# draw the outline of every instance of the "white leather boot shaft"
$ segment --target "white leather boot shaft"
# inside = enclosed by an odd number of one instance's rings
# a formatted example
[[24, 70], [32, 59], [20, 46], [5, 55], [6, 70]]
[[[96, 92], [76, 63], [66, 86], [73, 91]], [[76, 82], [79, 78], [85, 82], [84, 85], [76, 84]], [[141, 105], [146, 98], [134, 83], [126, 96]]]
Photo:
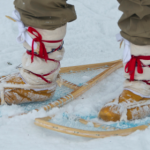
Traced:
[[136, 94], [137, 95], [142, 96], [140, 97], [150, 98], [150, 85], [146, 84], [145, 82], [139, 81], [132, 81], [126, 80], [124, 83], [124, 89], [126, 89]]
[[[35, 28], [42, 36], [42, 40], [48, 40], [53, 41], [60, 40], [64, 38], [66, 34], [66, 31], [67, 25], [65, 25], [61, 27], [54, 30], [47, 30]], [[57, 43], [51, 43], [43, 42], [46, 48], [47, 52], [53, 51], [51, 50], [54, 49], [60, 46], [61, 44], [61, 42]], [[24, 45], [24, 46], [27, 50], [31, 50], [31, 48], [25, 41], [23, 45]], [[35, 36], [28, 32], [28, 34], [33, 38], [31, 39], [35, 38]], [[38, 41], [37, 44], [39, 44]]]
[[[37, 58], [39, 57], [34, 57], [34, 61], [35, 62], [31, 63], [31, 56], [26, 53], [24, 53], [22, 60], [22, 66], [24, 66], [20, 69], [20, 73], [25, 81], [29, 84], [48, 84], [43, 80], [35, 75], [27, 71], [28, 70], [34, 73], [42, 75], [42, 74], [46, 74], [57, 68], [59, 64], [55, 62], [51, 61], [44, 62], [46, 61], [43, 59]], [[62, 60], [64, 53], [64, 47], [62, 50], [58, 51], [55, 52], [48, 55], [49, 58], [58, 60]], [[45, 76], [46, 79], [53, 82], [54, 81], [55, 81], [59, 72], [60, 66], [55, 72], [47, 76]]]
[[[138, 56], [150, 56], [150, 45], [142, 46], [135, 45], [131, 43], [130, 45], [131, 55]], [[137, 67], [136, 66], [134, 79], [137, 80], [150, 80], [150, 68], [148, 67], [143, 67], [143, 74], [139, 74], [137, 71]], [[139, 60], [145, 65], [150, 65], [150, 60], [141, 60], [143, 59]], [[125, 73], [125, 78], [130, 79], [130, 75], [127, 73]], [[126, 63], [124, 66], [125, 68]]]
[[[124, 88], [131, 91], [136, 94], [142, 97], [145, 97], [150, 98], [150, 85], [149, 85], [144, 82], [139, 80], [150, 80], [150, 68], [148, 67], [143, 67], [143, 73], [141, 74], [140, 75], [137, 71], [137, 66], [135, 69], [135, 73], [134, 77], [135, 81], [128, 81], [130, 80], [130, 76], [129, 73], [125, 73], [124, 75], [126, 79], [129, 79], [127, 80], [126, 80], [124, 84]], [[138, 56], [150, 56], [150, 45], [142, 46], [135, 45], [131, 43], [130, 46], [131, 55]], [[145, 65], [150, 65], [150, 60], [144, 60], [140, 59], [141, 62]], [[126, 63], [125, 65], [124, 63], [124, 69], [125, 67]]]
[[[35, 75], [29, 72], [30, 71], [37, 74], [44, 75], [42, 74], [47, 74], [56, 69], [57, 69], [56, 71], [49, 75], [44, 77], [46, 79], [52, 82], [55, 82], [58, 74], [59, 72], [60, 67], [58, 68], [59, 63], [51, 61], [48, 60], [47, 62], [43, 59], [34, 56], [34, 60], [32, 64], [31, 61], [31, 56], [26, 53], [25, 52], [22, 58], [22, 68], [20, 69], [20, 73], [26, 83], [33, 85], [49, 84], [43, 80]], [[63, 39], [66, 33], [66, 25], [54, 30], [48, 30], [36, 29], [42, 36], [42, 40], [45, 40], [54, 41]], [[63, 57], [65, 51], [63, 47], [62, 49], [49, 54], [48, 55], [49, 58], [52, 59], [59, 61], [60, 61], [64, 58]], [[57, 43], [49, 43], [43, 42], [48, 53], [49, 52], [53, 50], [51, 49], [55, 49], [57, 48], [62, 44], [61, 42]], [[28, 50], [31, 50], [31, 47], [26, 43], [24, 43], [24, 47]], [[35, 36], [29, 33], [29, 34], [33, 39], [34, 37]], [[39, 45], [38, 41], [37, 44]]]

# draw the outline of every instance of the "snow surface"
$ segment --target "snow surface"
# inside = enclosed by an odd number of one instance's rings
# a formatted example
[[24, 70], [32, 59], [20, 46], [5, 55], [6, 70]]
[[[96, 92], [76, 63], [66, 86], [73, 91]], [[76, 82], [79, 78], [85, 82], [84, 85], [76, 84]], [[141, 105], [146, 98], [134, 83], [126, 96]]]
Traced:
[[[22, 111], [20, 107], [15, 105], [11, 106], [4, 106], [0, 108], [3, 113], [3, 117], [0, 118], [0, 150], [61, 150], [102, 150], [124, 150], [128, 149], [145, 150], [149, 150], [150, 134], [150, 127], [144, 131], [138, 131], [126, 137], [111, 137], [103, 139], [95, 139], [83, 138], [59, 133], [44, 129], [34, 125], [34, 118], [42, 117], [54, 114], [59, 114], [66, 111], [73, 114], [87, 115], [91, 114], [96, 115], [101, 107], [108, 101], [117, 96], [122, 90], [122, 84], [124, 80], [122, 68], [120, 69], [98, 85], [87, 92], [76, 100], [62, 108], [56, 108], [48, 112], [41, 111], [37, 112], [34, 111], [26, 115], [14, 117], [10, 119], [4, 114], [11, 115], [17, 114]], [[122, 55], [122, 50], [119, 49], [119, 45], [116, 41], [115, 36], [119, 31], [117, 24], [118, 19], [120, 18], [121, 14], [118, 10], [118, 6], [117, 0], [68, 0], [68, 3], [75, 5], [78, 18], [76, 21], [68, 24], [68, 30], [65, 39], [65, 49], [66, 51], [65, 56], [62, 62], [62, 66], [69, 66], [93, 63], [105, 62], [120, 59]], [[0, 0], [0, 43], [1, 47], [0, 52], [0, 69], [1, 67], [0, 76], [16, 72], [18, 71], [14, 68], [21, 62], [21, 57], [25, 50], [23, 49], [21, 45], [17, 43], [16, 38], [18, 31], [16, 23], [13, 22], [5, 18], [5, 15], [11, 15], [14, 9], [13, 0]], [[83, 76], [83, 80], [87, 80], [87, 76]], [[12, 65], [7, 65], [8, 61], [12, 63]]]

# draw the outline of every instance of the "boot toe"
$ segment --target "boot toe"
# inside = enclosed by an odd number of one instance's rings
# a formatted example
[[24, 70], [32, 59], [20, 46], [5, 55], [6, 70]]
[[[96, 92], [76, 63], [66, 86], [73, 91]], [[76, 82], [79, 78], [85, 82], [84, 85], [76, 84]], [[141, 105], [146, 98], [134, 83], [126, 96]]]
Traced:
[[121, 116], [117, 105], [113, 106], [109, 106], [103, 107], [100, 111], [98, 115], [98, 117], [105, 121], [119, 121]]

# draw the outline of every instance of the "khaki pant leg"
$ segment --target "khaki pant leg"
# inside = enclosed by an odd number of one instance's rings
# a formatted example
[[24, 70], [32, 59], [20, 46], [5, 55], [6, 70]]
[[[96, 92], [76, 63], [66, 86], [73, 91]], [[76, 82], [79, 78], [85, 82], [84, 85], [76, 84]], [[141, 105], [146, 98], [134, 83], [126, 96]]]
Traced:
[[19, 12], [20, 13], [22, 22], [26, 25], [24, 26], [31, 26], [35, 28], [50, 30], [54, 30], [55, 29], [65, 25], [68, 22], [74, 21], [76, 19], [76, 15], [75, 11], [74, 6], [66, 3], [67, 0], [15, 0], [14, 3], [15, 7]]
[[119, 11], [120, 9], [123, 13], [123, 14], [118, 23], [121, 30], [121, 34], [124, 38], [128, 40], [132, 43], [138, 45], [150, 45], [150, 6], [150, 0], [118, 0], [118, 1], [120, 4]]

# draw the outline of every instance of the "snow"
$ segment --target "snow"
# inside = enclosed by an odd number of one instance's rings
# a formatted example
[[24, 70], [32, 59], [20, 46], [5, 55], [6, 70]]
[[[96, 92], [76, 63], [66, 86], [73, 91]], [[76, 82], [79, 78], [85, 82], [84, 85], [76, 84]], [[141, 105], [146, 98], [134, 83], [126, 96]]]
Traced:
[[[71, 114], [79, 114], [84, 116], [89, 115], [97, 115], [98, 112], [103, 105], [117, 96], [122, 90], [122, 85], [124, 80], [122, 68], [103, 81], [97, 86], [93, 88], [74, 101], [62, 108], [55, 108], [47, 113], [42, 110], [38, 112], [34, 111], [26, 115], [17, 116], [12, 118], [8, 118], [7, 115], [14, 115], [23, 111], [20, 107], [15, 105], [11, 106], [4, 106], [0, 108], [3, 115], [0, 119], [0, 149], [3, 150], [50, 150], [91, 150], [124, 150], [128, 149], [145, 150], [149, 150], [150, 134], [150, 127], [144, 131], [138, 131], [126, 137], [111, 137], [103, 139], [97, 139], [83, 138], [59, 133], [44, 129], [34, 125], [34, 119], [37, 118], [55, 114], [60, 114], [64, 112], [67, 112]], [[116, 41], [115, 35], [120, 31], [116, 23], [122, 14], [118, 10], [118, 6], [117, 0], [68, 0], [68, 3], [74, 4], [77, 13], [78, 19], [73, 22], [68, 24], [68, 30], [65, 39], [65, 48], [66, 52], [64, 58], [61, 63], [62, 67], [70, 65], [70, 66], [104, 62], [116, 60], [122, 58], [122, 50], [119, 49], [119, 45]], [[21, 45], [17, 43], [16, 38], [18, 33], [17, 24], [5, 18], [5, 15], [11, 15], [14, 9], [13, 0], [0, 0], [0, 17], [1, 21], [0, 26], [0, 43], [1, 47], [0, 52], [0, 76], [10, 74], [18, 71], [14, 68], [21, 62], [21, 57], [25, 51]], [[82, 79], [87, 80], [89, 76], [83, 76]], [[13, 64], [12, 65], [8, 65], [7, 61]]]

